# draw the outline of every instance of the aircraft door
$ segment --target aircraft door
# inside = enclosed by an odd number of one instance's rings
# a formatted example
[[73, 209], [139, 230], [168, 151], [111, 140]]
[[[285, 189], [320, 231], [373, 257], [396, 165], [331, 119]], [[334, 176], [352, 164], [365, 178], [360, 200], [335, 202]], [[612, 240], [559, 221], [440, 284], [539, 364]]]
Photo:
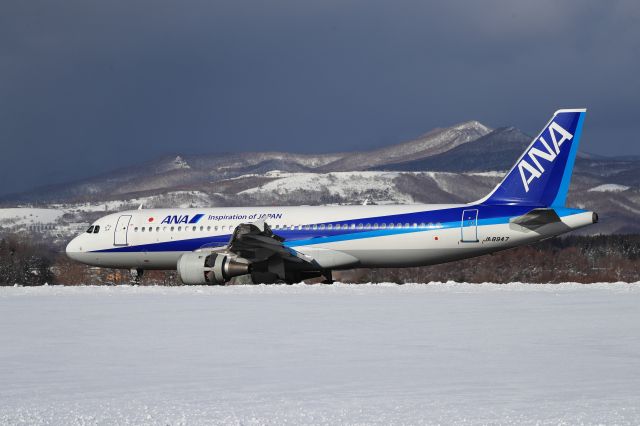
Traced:
[[477, 226], [478, 216], [478, 209], [470, 209], [468, 210], [463, 210], [461, 222], [461, 242], [478, 242]]
[[130, 221], [132, 217], [131, 215], [123, 215], [118, 218], [114, 233], [114, 245], [128, 245], [127, 235]]

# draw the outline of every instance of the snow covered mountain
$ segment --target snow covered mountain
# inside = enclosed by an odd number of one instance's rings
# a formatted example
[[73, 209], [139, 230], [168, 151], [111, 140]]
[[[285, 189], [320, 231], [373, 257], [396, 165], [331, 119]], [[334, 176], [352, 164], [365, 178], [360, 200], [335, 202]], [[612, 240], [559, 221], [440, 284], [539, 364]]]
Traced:
[[398, 163], [404, 163], [438, 155], [475, 140], [490, 133], [492, 129], [476, 121], [470, 121], [442, 129], [435, 129], [414, 140], [407, 142], [361, 153], [352, 153], [324, 167], [324, 170], [333, 171], [361, 170], [365, 168], [373, 168]]
[[[65, 185], [55, 185], [4, 198], [0, 203], [0, 229], [13, 230], [47, 230], [52, 237], [63, 239], [106, 212], [139, 207], [180, 207], [323, 204], [392, 203], [433, 203], [468, 202], [478, 199], [492, 189], [532, 139], [514, 127], [506, 127], [493, 130], [476, 121], [470, 121], [444, 129], [436, 129], [412, 141], [369, 151], [327, 154], [299, 154], [272, 152], [209, 154], [194, 156], [168, 156], [137, 167], [127, 168]], [[595, 233], [640, 232], [640, 158], [613, 158], [580, 153], [569, 196], [569, 204], [597, 211], [602, 221], [587, 231]], [[44, 214], [33, 207], [55, 209], [55, 214]]]

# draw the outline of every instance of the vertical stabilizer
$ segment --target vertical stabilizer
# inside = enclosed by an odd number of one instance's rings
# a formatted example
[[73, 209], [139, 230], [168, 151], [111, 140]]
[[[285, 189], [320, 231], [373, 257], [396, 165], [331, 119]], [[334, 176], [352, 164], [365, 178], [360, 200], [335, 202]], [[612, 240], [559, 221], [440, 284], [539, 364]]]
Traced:
[[582, 130], [586, 109], [565, 109], [556, 111], [552, 118], [540, 133], [532, 142], [503, 180], [490, 194], [479, 202], [485, 204], [525, 205], [550, 207], [562, 207], [565, 203]]

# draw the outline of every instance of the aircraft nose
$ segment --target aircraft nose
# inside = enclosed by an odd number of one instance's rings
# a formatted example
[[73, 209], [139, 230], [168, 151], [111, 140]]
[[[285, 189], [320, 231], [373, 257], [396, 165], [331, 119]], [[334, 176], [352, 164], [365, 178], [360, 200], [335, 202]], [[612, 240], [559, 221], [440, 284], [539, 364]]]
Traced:
[[79, 243], [78, 238], [79, 237], [76, 237], [67, 244], [66, 249], [66, 255], [71, 259], [75, 260], [79, 260], [79, 256], [82, 250]]

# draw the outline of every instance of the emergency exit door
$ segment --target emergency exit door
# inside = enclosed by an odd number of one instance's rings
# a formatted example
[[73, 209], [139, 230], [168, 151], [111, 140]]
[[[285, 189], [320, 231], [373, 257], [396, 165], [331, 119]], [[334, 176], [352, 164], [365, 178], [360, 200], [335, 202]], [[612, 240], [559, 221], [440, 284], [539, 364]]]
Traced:
[[477, 226], [478, 216], [478, 209], [470, 209], [468, 210], [464, 210], [462, 214], [461, 225], [461, 242], [478, 242]]
[[128, 245], [127, 235], [130, 221], [132, 217], [131, 215], [123, 215], [118, 218], [114, 233], [114, 245]]

